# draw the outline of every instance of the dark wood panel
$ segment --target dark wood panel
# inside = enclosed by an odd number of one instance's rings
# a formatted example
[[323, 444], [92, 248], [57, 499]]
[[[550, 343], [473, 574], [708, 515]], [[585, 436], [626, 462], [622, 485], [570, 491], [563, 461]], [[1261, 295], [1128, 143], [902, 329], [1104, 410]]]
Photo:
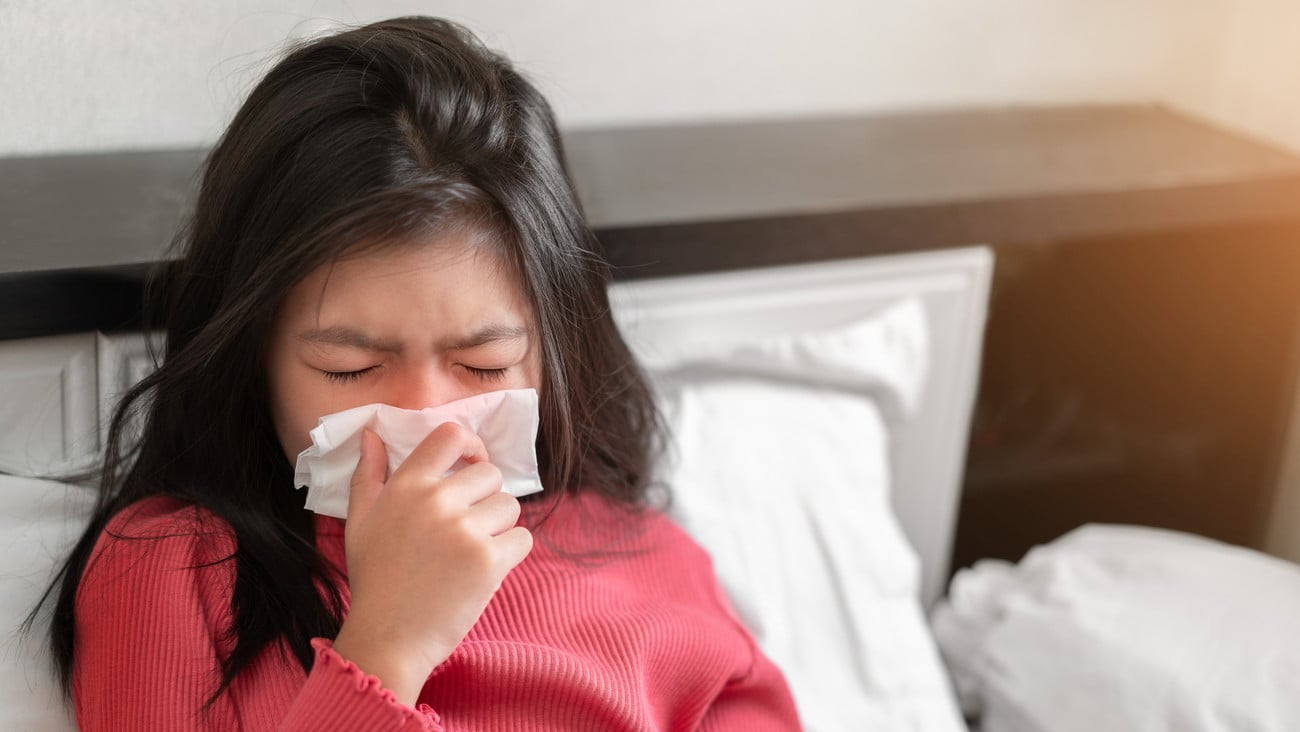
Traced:
[[[1155, 106], [1106, 106], [948, 111], [836, 119], [567, 132], [565, 140], [576, 186], [618, 278], [646, 277], [982, 243], [1017, 246], [1109, 235], [1282, 219], [1300, 215], [1300, 159], [1265, 145], [1230, 135]], [[161, 259], [190, 203], [202, 149], [0, 159], [0, 338], [102, 327], [131, 320], [103, 296], [123, 297], [133, 308], [147, 264]]]
[[0, 159], [0, 274], [108, 268], [152, 262], [161, 258], [192, 202], [199, 167], [205, 150], [160, 150], [152, 151]]
[[1260, 546], [1274, 494], [1286, 423], [1293, 400], [1295, 334], [1300, 331], [1300, 221], [1224, 226], [1056, 242], [1035, 250], [999, 248], [999, 273], [986, 334], [984, 367], [967, 466], [962, 509], [954, 545], [954, 570], [985, 556], [1018, 560], [1026, 550], [1087, 522], [1112, 522], [1147, 525], [1190, 532], [1245, 546]]
[[98, 330], [108, 332], [138, 329], [141, 323], [144, 284], [153, 265], [139, 264], [99, 268], [0, 274], [0, 339], [23, 338]]
[[566, 138], [569, 162], [592, 224], [599, 229], [815, 214], [1123, 191], [1188, 187], [1300, 174], [1297, 157], [1155, 106], [1128, 106], [974, 109], [832, 119], [571, 132]]
[[804, 215], [598, 229], [597, 233], [618, 278], [628, 279], [913, 251], [976, 244], [1022, 247], [1046, 243], [1240, 224], [1300, 220], [1300, 176], [1173, 188], [1025, 197], [879, 208]]

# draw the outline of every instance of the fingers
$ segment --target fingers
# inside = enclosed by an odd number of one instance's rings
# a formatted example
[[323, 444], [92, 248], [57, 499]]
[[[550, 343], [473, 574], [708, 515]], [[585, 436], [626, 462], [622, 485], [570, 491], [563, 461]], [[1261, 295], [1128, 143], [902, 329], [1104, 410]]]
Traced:
[[385, 447], [378, 435], [368, 429], [363, 429], [361, 437], [361, 456], [352, 478], [347, 511], [347, 517], [350, 523], [363, 517], [367, 514], [384, 485], [387, 474], [387, 456]]
[[512, 528], [518, 520], [521, 510], [518, 500], [506, 493], [498, 490], [471, 507], [467, 515], [467, 520], [474, 531], [483, 533], [489, 536], [497, 536]]
[[[414, 449], [410, 455], [395, 472], [389, 482], [390, 486], [406, 486], [415, 491], [431, 496], [435, 493], [450, 506], [469, 507], [501, 490], [503, 479], [499, 469], [488, 461], [488, 454], [481, 438], [465, 427], [450, 422], [440, 425]], [[438, 485], [437, 491], [429, 492], [428, 487]]]
[[[386, 476], [387, 458], [382, 440], [370, 430], [364, 430], [362, 436], [362, 457], [354, 474], [349, 502], [349, 520], [366, 516], [382, 490], [391, 493], [398, 504], [412, 506], [407, 501], [431, 500], [439, 507], [438, 514], [467, 516], [466, 511], [502, 491], [503, 477], [499, 469], [487, 460], [488, 454], [481, 438], [465, 427], [450, 422], [440, 425], [419, 444], [391, 476]], [[518, 517], [517, 501], [513, 508], [498, 499], [485, 509], [480, 526], [492, 536], [510, 527]]]
[[440, 489], [447, 500], [463, 506], [473, 506], [502, 492], [504, 479], [500, 469], [491, 463], [479, 462], [457, 471], [441, 481]]
[[439, 481], [460, 459], [472, 464], [485, 461], [489, 458], [482, 439], [468, 429], [452, 422], [448, 422], [440, 425], [417, 446], [393, 476], [400, 474], [408, 475], [418, 481], [429, 483]]
[[529, 530], [521, 526], [515, 526], [493, 538], [493, 542], [497, 550], [498, 561], [502, 563], [502, 576], [510, 571], [527, 557], [533, 546], [533, 536]]

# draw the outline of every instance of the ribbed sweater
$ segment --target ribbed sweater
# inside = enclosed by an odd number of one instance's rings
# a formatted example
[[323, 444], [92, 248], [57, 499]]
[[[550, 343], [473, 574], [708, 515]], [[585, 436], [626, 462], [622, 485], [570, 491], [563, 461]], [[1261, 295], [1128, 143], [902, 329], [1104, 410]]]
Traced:
[[[220, 659], [230, 652], [231, 598], [235, 568], [233, 531], [213, 514], [163, 497], [143, 500], [116, 516], [98, 541], [77, 593], [73, 696], [78, 723], [83, 732], [106, 730], [601, 730], [798, 730], [794, 704], [780, 671], [760, 652], [731, 609], [715, 577], [707, 554], [667, 518], [653, 511], [631, 512], [590, 494], [561, 501], [535, 531], [534, 551], [509, 574], [481, 617], [452, 655], [432, 672], [413, 708], [400, 703], [380, 682], [334, 652], [329, 639], [314, 639], [314, 668], [306, 674], [284, 645], [266, 648], [205, 713], [201, 707], [220, 683]], [[327, 560], [344, 569], [343, 521], [316, 516], [317, 546]], [[525, 506], [525, 523], [538, 517], [533, 504]]]

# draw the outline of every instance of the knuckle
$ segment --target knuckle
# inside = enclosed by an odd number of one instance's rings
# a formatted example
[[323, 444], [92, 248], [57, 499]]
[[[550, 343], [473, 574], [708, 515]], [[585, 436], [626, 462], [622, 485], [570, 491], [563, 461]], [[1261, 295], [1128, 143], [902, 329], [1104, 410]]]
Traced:
[[489, 480], [494, 483], [499, 484], [504, 483], [504, 475], [499, 467], [492, 463], [484, 461], [485, 462], [476, 463], [475, 466], [482, 466], [478, 468], [482, 472], [484, 480]]
[[477, 483], [493, 483], [499, 486], [503, 483], [504, 479], [503, 475], [498, 467], [490, 463], [484, 462], [478, 462], [465, 467], [459, 472], [465, 479], [473, 481]]
[[435, 517], [451, 520], [463, 518], [463, 511], [458, 510], [458, 505], [448, 490], [435, 490], [430, 492], [427, 500], [430, 510]]
[[475, 433], [466, 427], [454, 422], [444, 422], [437, 427], [434, 434], [438, 435], [437, 440], [456, 446], [462, 450], [468, 447], [476, 445], [479, 439]]
[[449, 440], [463, 438], [463, 433], [468, 432], [464, 427], [454, 422], [442, 422], [434, 429], [433, 433], [442, 439]]
[[463, 450], [469, 452], [485, 452], [484, 445], [481, 439], [473, 430], [454, 422], [445, 422], [439, 428], [446, 428], [445, 439], [452, 441]]
[[497, 494], [505, 505], [505, 509], [513, 522], [518, 519], [522, 511], [522, 507], [519, 501], [512, 495], [503, 492]]

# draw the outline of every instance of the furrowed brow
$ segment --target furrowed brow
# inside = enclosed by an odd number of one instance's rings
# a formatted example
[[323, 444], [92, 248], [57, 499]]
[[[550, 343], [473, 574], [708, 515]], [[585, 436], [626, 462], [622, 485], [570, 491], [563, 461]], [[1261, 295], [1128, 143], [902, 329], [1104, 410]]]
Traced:
[[532, 329], [522, 326], [510, 326], [493, 324], [480, 329], [463, 337], [450, 339], [442, 344], [444, 349], [453, 351], [458, 350], [465, 350], [496, 342], [516, 340], [529, 337]]
[[316, 345], [337, 346], [342, 346], [377, 352], [390, 353], [400, 353], [402, 349], [401, 343], [382, 339], [373, 338], [366, 334], [346, 327], [337, 326], [329, 328], [304, 331], [298, 335], [299, 340]]

